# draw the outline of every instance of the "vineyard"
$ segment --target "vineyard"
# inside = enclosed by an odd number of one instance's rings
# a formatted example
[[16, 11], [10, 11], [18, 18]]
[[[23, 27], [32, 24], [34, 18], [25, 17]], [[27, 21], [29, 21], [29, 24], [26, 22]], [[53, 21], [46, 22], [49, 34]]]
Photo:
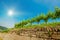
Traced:
[[[16, 37], [18, 38], [18, 40], [60, 40], [60, 21], [56, 21], [56, 19], [60, 19], [60, 9], [59, 8], [55, 8], [55, 11], [54, 12], [49, 12], [46, 15], [42, 13], [40, 15], [38, 15], [37, 16], [30, 19], [27, 19], [27, 20], [23, 20], [21, 22], [15, 24], [14, 28], [8, 29], [7, 30], [3, 30], [1, 33], [6, 33], [6, 34], [9, 34], [9, 36], [7, 38], [9, 37], [9, 38], [11, 38], [10, 36], [13, 35], [12, 38], [14, 37], [14, 39], [12, 39], [12, 40], [17, 40]], [[48, 22], [49, 19], [54, 20], [52, 22]], [[43, 23], [40, 23], [41, 22], [41, 20], [44, 20], [44, 22]], [[35, 22], [36, 24], [34, 24]], [[8, 40], [8, 39], [5, 39]], [[23, 37], [25, 37], [23, 38]], [[1, 36], [1, 35], [0, 35]], [[14, 36], [15, 35], [15, 36]], [[18, 36], [18, 37], [17, 36]], [[4, 39], [3, 39], [4, 40]], [[11, 39], [10, 40], [11, 40]]]

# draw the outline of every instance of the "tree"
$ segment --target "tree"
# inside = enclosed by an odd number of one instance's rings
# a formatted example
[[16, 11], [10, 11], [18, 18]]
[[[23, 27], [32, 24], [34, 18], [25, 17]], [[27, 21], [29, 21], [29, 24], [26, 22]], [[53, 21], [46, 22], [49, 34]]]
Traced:
[[49, 18], [47, 19], [51, 19], [53, 14], [51, 14], [53, 13], [49, 11], [46, 16]]
[[60, 10], [57, 6], [55, 9], [55, 16], [58, 18], [60, 18]]
[[26, 20], [23, 20], [21, 23], [22, 28], [24, 25], [28, 24]]
[[43, 18], [46, 24], [47, 24], [48, 18], [47, 16], [43, 16], [45, 17]]
[[41, 18], [42, 17], [39, 16], [35, 17], [35, 22], [38, 22], [38, 25], [39, 23], [41, 19]]
[[15, 26], [15, 28], [19, 28], [21, 25], [21, 23], [16, 23]]
[[56, 17], [54, 13], [53, 12], [51, 18], [54, 20], [52, 21], [56, 20], [57, 17]]
[[25, 21], [28, 23], [26, 24], [30, 23], [32, 26], [32, 22], [31, 19], [29, 19]]
[[44, 19], [43, 18], [44, 14], [42, 13], [36, 17], [35, 18], [35, 22], [38, 22], [38, 25], [40, 21]]
[[48, 15], [42, 14], [40, 15], [42, 16], [40, 16], [42, 20], [44, 20], [47, 25], [48, 18], [49, 19]]
[[15, 24], [15, 28], [21, 28], [25, 25], [27, 24], [26, 20], [22, 20], [24, 21], [19, 22], [21, 23]]
[[31, 19], [32, 24], [34, 21], [35, 23], [36, 18], [35, 17]]

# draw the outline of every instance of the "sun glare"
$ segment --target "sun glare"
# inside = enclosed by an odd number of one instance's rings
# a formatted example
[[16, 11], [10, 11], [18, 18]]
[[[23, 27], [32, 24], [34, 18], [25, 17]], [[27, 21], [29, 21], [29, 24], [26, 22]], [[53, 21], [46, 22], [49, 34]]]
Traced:
[[13, 10], [9, 10], [8, 13], [9, 16], [12, 16], [13, 14]]

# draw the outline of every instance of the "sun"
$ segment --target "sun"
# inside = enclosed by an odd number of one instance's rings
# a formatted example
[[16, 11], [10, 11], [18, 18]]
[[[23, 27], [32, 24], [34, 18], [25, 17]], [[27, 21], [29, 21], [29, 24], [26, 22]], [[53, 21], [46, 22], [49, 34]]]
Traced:
[[9, 10], [8, 13], [9, 16], [12, 16], [14, 12], [13, 10]]

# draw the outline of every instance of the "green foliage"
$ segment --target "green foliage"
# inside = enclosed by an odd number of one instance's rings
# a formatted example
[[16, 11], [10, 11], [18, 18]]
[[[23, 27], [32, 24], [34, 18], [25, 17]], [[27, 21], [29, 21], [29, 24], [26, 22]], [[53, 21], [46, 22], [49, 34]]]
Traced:
[[43, 19], [45, 22], [46, 24], [49, 18], [48, 17], [48, 16], [45, 15], [44, 14]]
[[49, 11], [47, 15], [45, 15], [49, 18], [52, 18], [53, 14], [53, 13]]
[[60, 18], [60, 8], [56, 7], [55, 9], [55, 13], [56, 17]]
[[[55, 8], [55, 11], [54, 12], [49, 12], [45, 15], [42, 12], [41, 14], [35, 17], [34, 18], [28, 19], [27, 20], [23, 20], [22, 21], [16, 24], [15, 24], [15, 28], [26, 28], [27, 30], [28, 28], [36, 28], [36, 27], [47, 27], [48, 26], [48, 27], [55, 27], [55, 26], [60, 25], [60, 22], [52, 22], [52, 23], [47, 23], [48, 22], [48, 19], [52, 19], [52, 20], [55, 20], [56, 18], [60, 18], [60, 9], [59, 8]], [[8, 32], [13, 29], [7, 29], [7, 28], [0, 26], [0, 30], [1, 32], [5, 32], [5, 33]], [[41, 20], [44, 20], [45, 21], [45, 23], [39, 24]], [[37, 22], [38, 24], [33, 25], [34, 22]], [[2, 29], [3, 31], [1, 31]], [[28, 25], [27, 24], [28, 24]], [[50, 32], [49, 33], [50, 33]], [[49, 34], [50, 35], [50, 34]]]
[[0, 30], [4, 30], [8, 28], [1, 26], [0, 25]]
[[9, 32], [10, 29], [6, 29], [0, 32], [5, 33]]
[[[40, 26], [44, 26], [47, 25], [45, 26], [50, 25], [55, 26], [56, 24], [55, 23], [51, 24], [47, 24], [49, 18], [50, 19], [55, 20], [56, 18], [60, 18], [60, 9], [59, 8], [55, 8], [55, 11], [54, 12], [50, 12], [50, 11], [45, 15], [42, 13], [39, 15], [31, 19], [21, 21], [20, 23], [16, 24], [15, 23], [15, 28], [21, 28], [25, 27], [29, 28], [26, 26], [24, 26], [30, 23], [31, 24], [34, 22], [38, 22], [39, 24], [41, 20], [44, 20], [45, 22], [45, 24], [43, 25], [40, 24]], [[29, 25], [30, 27], [32, 26], [30, 25]], [[58, 24], [58, 23], [57, 22], [57, 24]]]
[[1, 26], [0, 27], [0, 32], [2, 32], [4, 30], [8, 29], [8, 28]]

